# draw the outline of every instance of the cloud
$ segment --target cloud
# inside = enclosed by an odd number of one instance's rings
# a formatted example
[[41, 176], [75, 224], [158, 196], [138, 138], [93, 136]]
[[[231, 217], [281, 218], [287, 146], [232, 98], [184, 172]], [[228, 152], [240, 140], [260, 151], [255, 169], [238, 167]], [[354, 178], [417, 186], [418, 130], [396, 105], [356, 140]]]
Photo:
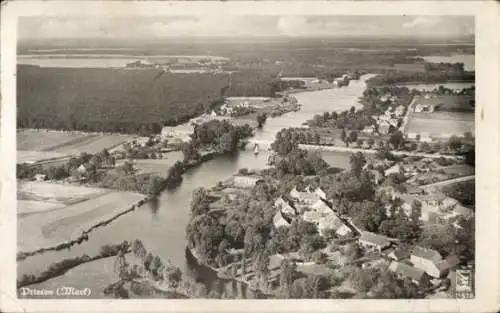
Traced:
[[104, 16], [80, 18], [40, 17], [26, 17], [20, 19], [19, 28], [19, 38], [73, 38], [96, 37], [161, 37], [248, 37], [279, 36], [294, 37], [327, 36], [374, 36], [378, 35], [393, 36], [424, 36], [469, 34], [474, 32], [474, 21], [472, 17], [417, 16], [413, 17], [389, 16], [256, 16], [241, 16], [229, 15], [212, 16], [206, 15], [202, 16], [150, 17], [145, 16], [113, 18]]
[[419, 16], [414, 18], [410, 21], [403, 24], [403, 28], [412, 29], [412, 28], [421, 27], [431, 27], [441, 22], [441, 21], [439, 17], [433, 17]]

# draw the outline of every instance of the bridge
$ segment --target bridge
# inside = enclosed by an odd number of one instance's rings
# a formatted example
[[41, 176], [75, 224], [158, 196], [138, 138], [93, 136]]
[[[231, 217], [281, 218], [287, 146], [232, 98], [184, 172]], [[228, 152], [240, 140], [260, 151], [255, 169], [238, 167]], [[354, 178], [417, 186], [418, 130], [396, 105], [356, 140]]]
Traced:
[[[367, 154], [373, 154], [379, 151], [375, 149], [369, 149], [357, 148], [334, 146], [317, 145], [303, 144], [299, 144], [299, 148], [306, 150], [315, 151], [343, 152], [355, 153], [359, 152]], [[419, 152], [401, 151], [391, 151], [392, 154], [400, 156], [411, 156], [429, 158], [434, 158], [457, 159], [463, 159], [463, 157], [454, 155], [435, 154], [423, 153]], [[252, 145], [252, 146], [256, 144], [262, 148], [270, 149], [272, 141], [268, 140], [261, 140], [249, 138], [247, 142]]]

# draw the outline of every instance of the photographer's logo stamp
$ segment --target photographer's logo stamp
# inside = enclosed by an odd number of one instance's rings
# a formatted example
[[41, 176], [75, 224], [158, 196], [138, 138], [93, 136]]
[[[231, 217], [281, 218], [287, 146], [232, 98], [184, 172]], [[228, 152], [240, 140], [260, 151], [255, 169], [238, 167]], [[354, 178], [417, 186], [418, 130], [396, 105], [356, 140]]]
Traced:
[[474, 272], [472, 268], [463, 268], [456, 270], [455, 283], [456, 287], [455, 294], [456, 298], [461, 299], [474, 299]]

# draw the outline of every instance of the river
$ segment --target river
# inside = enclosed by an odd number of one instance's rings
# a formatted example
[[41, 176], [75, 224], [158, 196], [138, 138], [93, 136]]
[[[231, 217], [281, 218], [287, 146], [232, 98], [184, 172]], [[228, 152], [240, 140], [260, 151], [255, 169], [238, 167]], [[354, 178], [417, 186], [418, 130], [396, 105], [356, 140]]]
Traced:
[[[165, 192], [155, 201], [139, 208], [135, 211], [120, 218], [105, 227], [99, 228], [90, 234], [88, 241], [64, 251], [48, 252], [30, 257], [18, 263], [18, 275], [29, 273], [38, 273], [46, 268], [52, 263], [71, 256], [79, 256], [84, 254], [93, 255], [97, 253], [102, 244], [115, 244], [125, 240], [131, 241], [135, 239], [142, 240], [147, 249], [164, 260], [170, 260], [174, 264], [180, 267], [184, 274], [196, 277], [205, 283], [209, 289], [215, 284], [217, 288], [234, 287], [234, 283], [217, 279], [213, 272], [197, 265], [195, 261], [186, 254], [185, 228], [189, 219], [189, 206], [193, 190], [198, 187], [212, 187], [218, 182], [224, 180], [242, 168], [262, 168], [266, 166], [270, 152], [262, 151], [256, 156], [249, 146], [245, 151], [241, 151], [235, 155], [222, 156], [206, 162], [184, 174], [182, 184], [174, 190]], [[281, 116], [267, 120], [263, 129], [257, 132], [256, 137], [261, 140], [274, 140], [276, 133], [283, 128], [295, 126], [299, 126], [314, 115], [319, 113], [345, 110], [353, 106], [359, 107], [358, 100], [367, 85], [363, 82], [371, 76], [366, 74], [358, 81], [352, 81], [348, 87], [293, 94], [303, 106], [299, 112], [291, 112]], [[332, 166], [347, 168], [349, 161], [349, 153], [323, 152], [323, 157]], [[71, 286], [71, 280], [68, 276], [68, 281], [59, 278], [58, 282], [64, 281]], [[92, 289], [93, 281], [89, 279], [88, 284]], [[103, 271], [113, 271], [108, 268], [103, 268]]]

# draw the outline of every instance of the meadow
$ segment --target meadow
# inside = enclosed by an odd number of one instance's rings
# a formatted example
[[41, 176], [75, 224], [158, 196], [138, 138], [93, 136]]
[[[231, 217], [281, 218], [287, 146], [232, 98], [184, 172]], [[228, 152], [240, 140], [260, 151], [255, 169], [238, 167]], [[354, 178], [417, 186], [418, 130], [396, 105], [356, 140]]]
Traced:
[[[102, 221], [109, 220], [118, 214], [127, 210], [145, 197], [141, 194], [130, 192], [111, 191], [104, 189], [82, 187], [48, 183], [19, 183], [18, 199], [24, 199], [18, 203], [18, 252], [34, 251], [41, 248], [54, 246], [64, 242], [76, 239], [85, 231]], [[40, 201], [40, 206], [34, 203]], [[24, 213], [31, 212], [31, 214], [19, 214]]]
[[92, 153], [96, 153], [100, 152], [104, 149], [110, 149], [128, 141], [135, 139], [137, 136], [113, 134], [98, 134], [74, 132], [68, 132], [25, 129], [23, 129], [17, 131], [17, 163], [29, 163], [56, 158], [60, 158], [71, 155], [76, 155], [82, 152]]
[[430, 135], [441, 136], [445, 137], [451, 135], [461, 136], [467, 132], [471, 132], [473, 136], [475, 133], [475, 125], [474, 114], [470, 113], [446, 112], [436, 112], [432, 113], [414, 113], [408, 124], [407, 132], [412, 133], [429, 133]]

